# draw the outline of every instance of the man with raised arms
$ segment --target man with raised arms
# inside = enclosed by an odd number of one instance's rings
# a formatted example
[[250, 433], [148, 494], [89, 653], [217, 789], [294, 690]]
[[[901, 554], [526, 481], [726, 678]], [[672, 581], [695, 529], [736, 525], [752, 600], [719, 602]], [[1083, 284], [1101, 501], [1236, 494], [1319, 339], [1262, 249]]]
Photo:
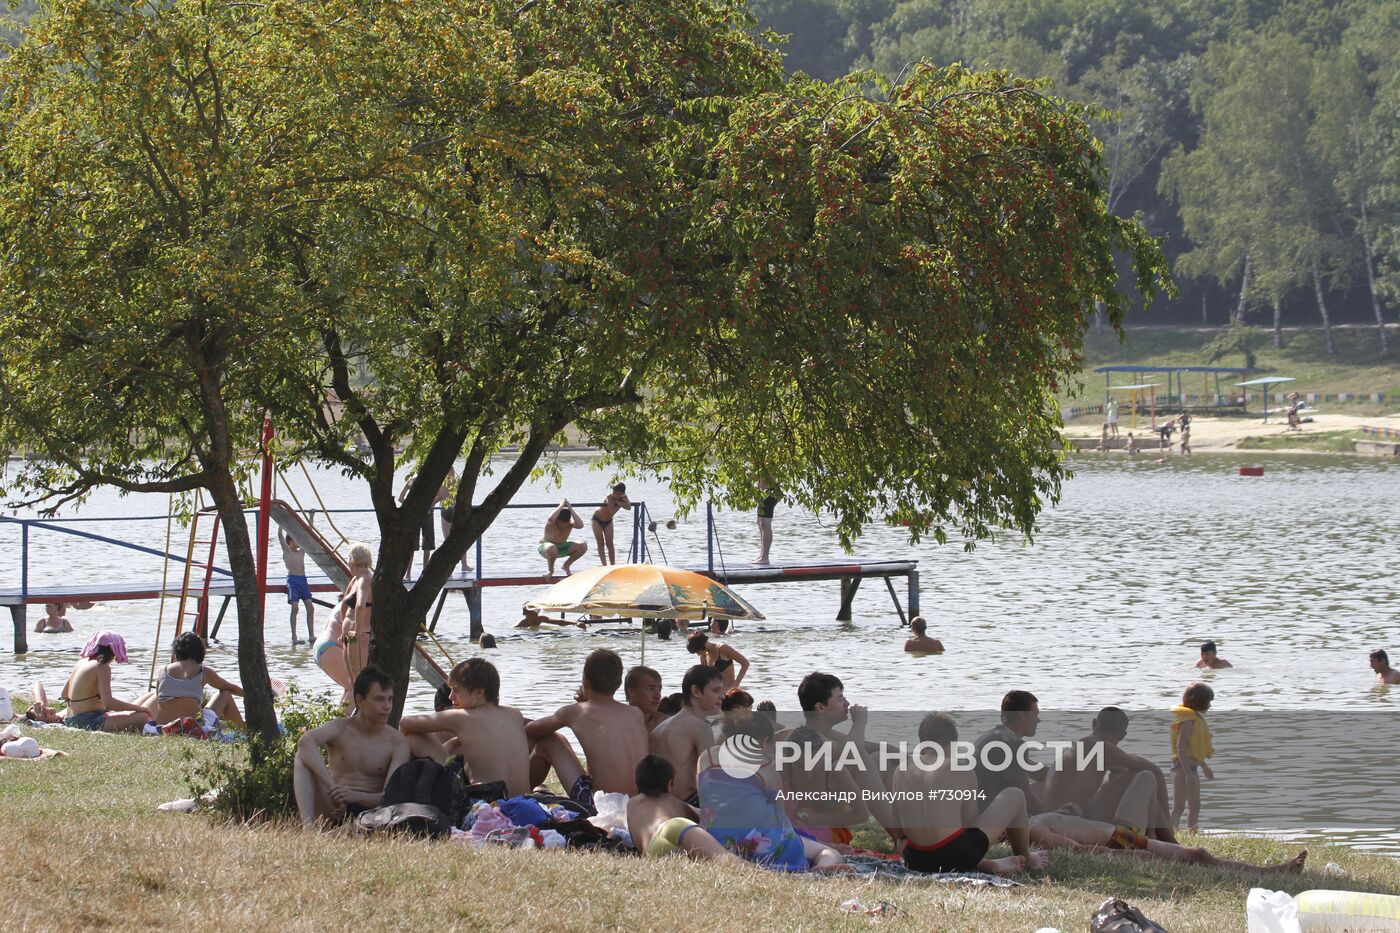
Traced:
[[[388, 725], [393, 703], [393, 683], [389, 676], [368, 666], [358, 673], [352, 686], [353, 715], [337, 718], [303, 734], [298, 741], [294, 769], [294, 794], [302, 824], [309, 827], [322, 818], [334, 823], [380, 805], [388, 777], [410, 758], [409, 744], [402, 734]], [[328, 764], [322, 761], [321, 748], [327, 751]]]
[[642, 712], [648, 733], [653, 732], [657, 726], [668, 718], [658, 710], [662, 697], [663, 682], [660, 674], [652, 668], [638, 665], [628, 670], [624, 683], [624, 693], [626, 702]]
[[682, 683], [683, 706], [678, 714], [664, 720], [650, 735], [650, 754], [664, 758], [672, 764], [675, 772], [673, 795], [693, 806], [699, 805], [696, 777], [696, 764], [701, 752], [715, 744], [715, 734], [708, 717], [718, 715], [724, 696], [722, 674], [712, 667], [696, 664], [685, 673]]
[[[915, 753], [894, 778], [897, 818], [907, 840], [903, 855], [907, 868], [926, 873], [980, 871], [1007, 875], [1031, 868], [1045, 868], [1048, 862], [1044, 853], [1030, 851], [1025, 794], [1017, 787], [1006, 787], [986, 802], [979, 815], [977, 774], [973, 768], [957, 767], [952, 747], [958, 738], [957, 726], [947, 714], [930, 713], [921, 720]], [[989, 847], [1004, 836], [1010, 845], [1014, 855], [998, 859], [985, 858]]]
[[1129, 716], [1117, 707], [1104, 707], [1092, 721], [1091, 733], [1081, 739], [1059, 759], [1046, 778], [1044, 803], [1047, 810], [1055, 810], [1072, 803], [1089, 819], [1114, 821], [1123, 806], [1148, 813], [1145, 829], [1156, 838], [1169, 842], [1177, 841], [1170, 827], [1170, 807], [1164, 775], [1157, 766], [1147, 759], [1127, 753], [1119, 747], [1128, 730]]
[[465, 767], [472, 783], [479, 785], [500, 784], [501, 793], [491, 799], [529, 794], [529, 748], [523, 716], [516, 709], [499, 705], [500, 678], [496, 668], [487, 660], [477, 657], [456, 664], [449, 677], [451, 707], [436, 713], [403, 717], [399, 729], [409, 740], [413, 754], [418, 757], [429, 757], [441, 763], [447, 761], [448, 751], [433, 733], [449, 733], [457, 738]]
[[[566, 792], [572, 799], [592, 807], [594, 790], [632, 795], [636, 793], [635, 766], [648, 752], [648, 735], [641, 710], [614, 699], [623, 679], [623, 666], [620, 656], [608, 649], [596, 649], [585, 660], [581, 685], [574, 703], [562, 707], [554, 713], [528, 723], [525, 731], [533, 746], [530, 783], [539, 784], [552, 767]], [[581, 746], [589, 768], [586, 772], [568, 744], [556, 733], [566, 727], [571, 729]]]

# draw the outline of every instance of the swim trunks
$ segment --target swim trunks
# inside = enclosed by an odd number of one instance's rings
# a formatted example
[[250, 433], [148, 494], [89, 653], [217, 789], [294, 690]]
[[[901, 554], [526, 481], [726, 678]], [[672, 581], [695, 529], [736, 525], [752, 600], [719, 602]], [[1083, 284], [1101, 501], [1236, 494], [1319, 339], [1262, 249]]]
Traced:
[[308, 601], [312, 599], [312, 593], [306, 576], [288, 574], [286, 579], [288, 602], [289, 604], [304, 600]]
[[585, 772], [578, 777], [569, 791], [568, 796], [576, 802], [591, 808], [594, 804], [593, 795], [594, 791], [591, 775]]
[[680, 850], [682, 841], [686, 833], [699, 825], [686, 817], [677, 817], [668, 820], [659, 826], [649, 842], [644, 854], [653, 857], [662, 857]]
[[97, 732], [103, 730], [108, 714], [106, 710], [94, 710], [75, 714], [67, 717], [63, 721], [64, 725], [73, 728]]
[[975, 827], [960, 830], [933, 846], [920, 846], [910, 842], [906, 843], [903, 855], [905, 865], [911, 870], [928, 873], [967, 871], [975, 870], [990, 848], [990, 841], [982, 830]]
[[1126, 824], [1120, 824], [1115, 829], [1105, 848], [1123, 851], [1144, 850], [1148, 849], [1148, 838], [1140, 829]]
[[757, 518], [773, 518], [776, 506], [779, 500], [778, 496], [770, 496], [763, 499], [759, 506]]
[[568, 557], [573, 542], [566, 541], [561, 543], [552, 542], [547, 540], [541, 540], [537, 548], [539, 555], [547, 559], [549, 555], [546, 552], [546, 547], [552, 544], [556, 547], [557, 553], [559, 557]]

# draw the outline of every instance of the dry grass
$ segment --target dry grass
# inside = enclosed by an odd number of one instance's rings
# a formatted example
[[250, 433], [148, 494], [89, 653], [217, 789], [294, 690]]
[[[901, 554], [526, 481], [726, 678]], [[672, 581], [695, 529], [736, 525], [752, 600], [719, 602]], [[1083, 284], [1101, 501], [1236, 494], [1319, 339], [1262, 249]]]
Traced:
[[[1125, 897], [1173, 932], [1243, 930], [1245, 894], [1260, 883], [1290, 891], [1342, 886], [1400, 894], [1400, 863], [1339, 849], [1313, 850], [1314, 867], [1336, 860], [1352, 875], [1343, 882], [1311, 872], [1294, 879], [1273, 879], [1186, 866], [1053, 854], [1050, 874], [1014, 890], [787, 876], [672, 860], [658, 861], [590, 853], [474, 851], [465, 846], [302, 832], [292, 826], [247, 827], [214, 823], [205, 817], [155, 812], [156, 804], [186, 794], [180, 776], [184, 751], [204, 752], [200, 743], [49, 732], [43, 742], [71, 754], [43, 764], [0, 763], [0, 817], [7, 829], [14, 896], [5, 910], [8, 930], [131, 929], [303, 930], [396, 928], [569, 930], [636, 929], [826, 930], [867, 928], [871, 921], [839, 913], [845, 898], [894, 902], [903, 913], [897, 927], [946, 931], [1031, 931], [1043, 926], [1082, 931], [1092, 911], [1110, 894]], [[1265, 840], [1210, 839], [1211, 850], [1240, 859], [1282, 859], [1289, 847]]]

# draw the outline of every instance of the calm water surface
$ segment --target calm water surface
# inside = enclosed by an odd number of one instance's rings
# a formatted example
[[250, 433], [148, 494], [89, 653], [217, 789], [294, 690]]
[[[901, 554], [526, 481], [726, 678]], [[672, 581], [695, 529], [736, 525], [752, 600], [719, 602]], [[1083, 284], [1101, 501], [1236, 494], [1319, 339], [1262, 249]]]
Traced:
[[[1263, 478], [1238, 477], [1239, 457], [1203, 455], [1164, 463], [1080, 460], [1058, 507], [1046, 512], [1034, 546], [1013, 538], [980, 544], [971, 554], [954, 545], [908, 544], [900, 530], [873, 524], [856, 547], [859, 557], [919, 559], [923, 613], [949, 652], [935, 659], [906, 656], [896, 612], [881, 581], [867, 581], [856, 598], [852, 624], [835, 623], [836, 582], [745, 586], [740, 592], [767, 615], [766, 622], [744, 625], [729, 640], [754, 662], [744, 686], [784, 709], [796, 708], [795, 685], [811, 669], [835, 670], [844, 679], [849, 697], [874, 709], [994, 709], [1007, 688], [1023, 687], [1036, 693], [1043, 708], [1082, 709], [1113, 703], [1128, 709], [1163, 710], [1180, 696], [1202, 640], [1213, 637], [1236, 670], [1209, 673], [1218, 710], [1388, 710], [1400, 715], [1400, 693], [1375, 689], [1366, 651], [1384, 644], [1400, 659], [1395, 542], [1400, 535], [1400, 467], [1383, 461], [1315, 456], [1265, 456]], [[503, 701], [536, 715], [568, 701], [587, 651], [604, 645], [618, 650], [629, 667], [642, 659], [636, 630], [526, 634], [511, 630], [521, 603], [538, 590], [492, 589], [485, 594], [485, 621], [500, 643], [490, 658], [501, 669]], [[117, 669], [116, 690], [134, 694], [147, 683], [158, 608], [155, 602], [113, 602], [70, 614], [74, 635], [30, 635], [31, 653], [21, 658], [0, 652], [0, 683], [14, 691], [38, 677], [56, 693], [88, 634], [100, 627], [124, 632], [134, 663]], [[37, 529], [30, 539], [30, 585], [158, 581], [161, 559]], [[490, 574], [543, 572], [534, 548], [546, 511], [508, 510], [485, 537], [485, 567]], [[154, 521], [85, 523], [74, 528], [164, 547], [166, 499], [102, 492], [75, 513], [88, 516], [161, 515]], [[779, 507], [772, 559], [783, 562], [840, 556], [830, 520]], [[305, 647], [291, 648], [281, 595], [269, 596], [269, 659], [273, 674], [312, 690], [330, 687]], [[586, 455], [560, 455], [564, 494], [577, 501], [597, 501], [611, 479]], [[756, 554], [756, 530], [750, 513], [717, 513], [719, 538], [726, 561], [742, 565]], [[658, 533], [671, 564], [705, 561], [704, 514]], [[674, 691], [692, 659], [681, 643], [647, 640], [646, 659]], [[450, 595], [437, 630], [452, 659], [470, 655], [465, 604]], [[331, 508], [364, 508], [368, 500], [357, 483], [330, 472], [315, 474], [318, 491]], [[19, 529], [0, 525], [0, 587], [20, 585]], [[236, 626], [231, 609], [209, 663], [236, 675]], [[674, 511], [664, 484], [635, 482], [628, 489], [664, 522]], [[337, 515], [336, 523], [352, 539], [376, 540], [372, 514]], [[1357, 843], [1400, 854], [1400, 840], [1386, 833], [1347, 833]], [[523, 491], [516, 502], [556, 503], [561, 492], [541, 481]], [[430, 708], [430, 693], [418, 683], [409, 696], [413, 708]], [[616, 524], [620, 550], [625, 550], [631, 525], [624, 514]], [[315, 502], [304, 478], [290, 484], [304, 503]], [[591, 549], [578, 566], [593, 565], [591, 531], [583, 529]], [[273, 542], [273, 575], [282, 572]]]

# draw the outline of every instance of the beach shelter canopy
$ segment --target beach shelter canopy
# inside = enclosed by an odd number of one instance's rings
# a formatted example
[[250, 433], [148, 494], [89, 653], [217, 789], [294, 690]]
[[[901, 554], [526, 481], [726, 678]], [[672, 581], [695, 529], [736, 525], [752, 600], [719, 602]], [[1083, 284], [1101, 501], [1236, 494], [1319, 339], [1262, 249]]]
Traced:
[[594, 567], [563, 579], [538, 597], [526, 603], [526, 608], [542, 613], [587, 613], [593, 615], [638, 618], [665, 618], [683, 620], [718, 618], [742, 620], [763, 620], [764, 616], [726, 586], [699, 573], [655, 564], [628, 564]]
[[1109, 391], [1128, 390], [1142, 390], [1154, 388], [1160, 385], [1159, 383], [1147, 383], [1145, 384], [1117, 385], [1108, 387]]
[[1235, 384], [1240, 387], [1265, 386], [1269, 386], [1277, 383], [1295, 381], [1294, 377], [1261, 377]]

